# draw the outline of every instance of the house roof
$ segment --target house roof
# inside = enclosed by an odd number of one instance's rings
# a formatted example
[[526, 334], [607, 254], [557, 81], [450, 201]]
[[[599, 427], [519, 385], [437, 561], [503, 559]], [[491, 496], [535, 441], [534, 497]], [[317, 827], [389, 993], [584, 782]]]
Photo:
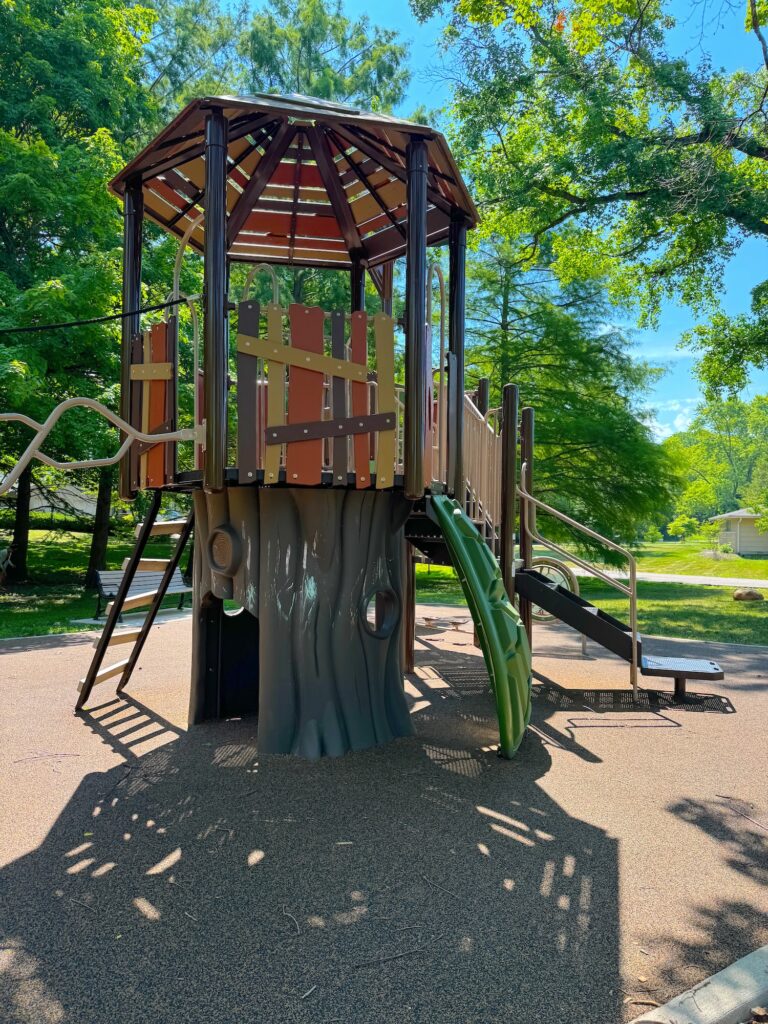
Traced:
[[732, 519], [756, 519], [760, 518], [760, 515], [751, 509], [745, 508], [736, 510], [723, 514], [712, 517], [710, 521], [716, 521]]
[[[428, 244], [445, 240], [452, 216], [461, 215], [472, 228], [478, 221], [477, 211], [443, 136], [430, 127], [297, 94], [283, 96], [258, 94], [250, 96], [220, 96], [195, 99], [111, 181], [110, 190], [122, 197], [128, 182], [142, 181], [145, 216], [180, 238], [202, 214], [205, 176], [204, 142], [206, 115], [213, 108], [220, 108], [229, 121], [227, 198], [228, 214], [228, 254], [234, 260], [350, 268], [354, 252], [366, 267], [387, 262], [405, 253], [407, 220], [405, 150], [412, 136], [425, 139], [428, 153]], [[202, 251], [204, 238], [203, 219], [191, 232], [190, 245]]]

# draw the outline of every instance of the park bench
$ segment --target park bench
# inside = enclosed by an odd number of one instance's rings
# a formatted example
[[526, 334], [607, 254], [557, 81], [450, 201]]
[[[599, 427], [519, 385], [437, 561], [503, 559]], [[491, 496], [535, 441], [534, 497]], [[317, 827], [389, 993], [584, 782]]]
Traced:
[[[163, 571], [137, 571], [129, 589], [124, 607], [138, 606], [140, 602], [131, 602], [132, 598], [148, 595], [146, 603], [150, 603], [152, 597], [159, 588], [163, 575]], [[97, 606], [95, 618], [99, 618], [102, 610], [115, 597], [124, 574], [123, 570], [97, 571]], [[180, 595], [178, 608], [183, 609], [185, 595], [192, 592], [192, 587], [185, 583], [180, 570], [175, 568], [165, 595]]]

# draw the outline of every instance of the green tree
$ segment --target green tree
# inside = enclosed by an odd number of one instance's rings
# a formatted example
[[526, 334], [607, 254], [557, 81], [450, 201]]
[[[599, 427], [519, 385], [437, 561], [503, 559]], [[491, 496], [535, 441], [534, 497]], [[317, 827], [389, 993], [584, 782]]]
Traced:
[[[768, 42], [763, 28], [768, 6], [749, 0], [748, 19], [758, 71], [727, 74], [705, 56], [698, 65], [673, 52], [668, 38], [675, 23], [662, 0], [570, 0], [456, 0], [447, 39], [458, 60], [454, 136], [484, 212], [485, 230], [517, 241], [520, 260], [546, 260], [564, 284], [580, 280], [606, 280], [614, 302], [639, 304], [641, 322], [655, 323], [664, 297], [685, 302], [699, 312], [716, 309], [724, 264], [745, 237], [768, 237]], [[699, 371], [713, 393], [724, 385], [737, 389], [745, 382], [747, 367], [768, 365], [761, 287], [756, 315], [729, 322], [722, 313], [692, 339], [703, 355]], [[411, 0], [414, 10], [423, 17], [444, 6], [439, 0]]]
[[341, 0], [267, 0], [266, 5], [254, 15], [249, 28], [240, 43], [244, 82], [248, 90], [284, 93], [296, 92], [327, 100], [361, 104], [370, 109], [388, 111], [403, 98], [410, 76], [405, 64], [408, 51], [396, 32], [371, 25], [367, 16], [353, 21], [344, 15]]
[[[118, 141], [152, 118], [152, 103], [140, 83], [141, 49], [153, 19], [145, 7], [105, 6], [92, 0], [26, 0], [0, 7], [0, 77], [4, 83], [0, 111], [0, 327], [78, 319], [109, 309], [119, 293], [119, 215], [105, 185], [121, 162]], [[65, 333], [0, 335], [0, 405], [42, 420], [55, 403], [76, 393], [101, 397], [116, 378], [114, 329], [90, 328], [75, 336]], [[76, 417], [66, 420], [47, 445], [49, 454], [88, 459], [93, 431], [78, 429]], [[19, 483], [12, 576], [25, 577], [31, 468]], [[5, 429], [5, 460], [29, 441], [28, 429]]]
[[681, 539], [686, 539], [695, 535], [700, 529], [700, 523], [692, 517], [687, 515], [681, 514], [674, 519], [668, 524], [667, 529], [669, 536]]
[[676, 514], [690, 516], [702, 521], [715, 515], [734, 510], [749, 501], [768, 457], [768, 396], [757, 396], [748, 402], [735, 399], [713, 401], [701, 406], [688, 429], [667, 439], [663, 445], [679, 468], [685, 482], [676, 502]]
[[638, 403], [659, 372], [632, 358], [631, 347], [618, 331], [605, 329], [605, 301], [595, 286], [574, 286], [561, 290], [547, 268], [533, 271], [520, 268], [514, 244], [495, 237], [482, 240], [468, 262], [467, 325], [467, 377], [490, 377], [492, 404], [498, 404], [504, 383], [519, 383], [522, 402], [536, 408], [535, 494], [606, 535], [633, 542], [643, 527], [667, 504], [671, 510], [676, 479], [666, 452], [655, 443]]

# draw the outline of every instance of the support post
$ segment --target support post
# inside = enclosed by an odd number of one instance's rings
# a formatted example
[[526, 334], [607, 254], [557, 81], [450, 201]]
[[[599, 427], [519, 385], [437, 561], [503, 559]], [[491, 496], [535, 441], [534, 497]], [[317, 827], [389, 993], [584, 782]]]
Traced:
[[365, 270], [361, 263], [358, 255], [353, 254], [352, 258], [351, 279], [351, 312], [361, 311], [365, 309]]
[[[527, 472], [522, 482], [528, 493], [533, 494], [534, 412], [533, 407], [524, 407], [521, 414], [521, 429], [520, 433], [521, 453], [521, 462], [527, 466]], [[526, 518], [523, 514], [523, 505], [526, 500], [521, 497], [520, 538], [520, 553], [524, 570], [532, 566], [533, 550], [532, 538], [527, 528]], [[532, 619], [530, 602], [521, 596], [519, 601], [521, 617], [529, 639], [529, 643], [532, 649]], [[535, 517], [535, 509], [529, 506], [527, 510], [529, 518]]]
[[447, 482], [449, 490], [463, 506], [465, 495], [465, 482], [463, 466], [464, 402], [464, 373], [465, 303], [466, 289], [465, 276], [467, 227], [465, 220], [454, 215], [451, 221], [449, 236], [449, 350], [450, 356], [449, 365], [455, 379], [451, 381], [449, 375], [449, 406], [447, 414]]
[[382, 308], [382, 312], [389, 316], [393, 316], [393, 291], [394, 269], [394, 262], [390, 261], [382, 265], [381, 269], [382, 285], [381, 296]]
[[424, 453], [427, 418], [427, 397], [428, 385], [426, 311], [427, 258], [426, 249], [427, 173], [428, 164], [427, 145], [423, 138], [413, 136], [406, 149], [407, 200], [406, 317], [404, 450], [405, 472], [405, 497], [415, 500], [424, 494]]
[[477, 406], [480, 413], [484, 416], [488, 413], [490, 405], [490, 380], [487, 378], [483, 378], [478, 381], [477, 400]]
[[[141, 305], [141, 286], [143, 215], [143, 192], [141, 178], [133, 180], [127, 185], [124, 198], [122, 305], [122, 312], [134, 314], [122, 320], [121, 349], [121, 378], [120, 415], [125, 421], [131, 422], [131, 386], [130, 373], [132, 340], [140, 332], [140, 317], [137, 311]], [[131, 488], [130, 451], [120, 460], [119, 479], [119, 491], [121, 499], [132, 499], [136, 492]]]
[[227, 217], [226, 198], [227, 176], [227, 121], [219, 107], [208, 111], [206, 122], [205, 164], [204, 326], [204, 413], [206, 425], [206, 447], [203, 480], [205, 491], [218, 491], [224, 489], [227, 452], [228, 305], [227, 283]]
[[519, 390], [515, 384], [505, 384], [503, 391], [502, 416], [502, 482], [501, 505], [501, 568], [503, 581], [510, 600], [514, 600], [515, 592], [515, 551], [517, 456], [517, 430]]

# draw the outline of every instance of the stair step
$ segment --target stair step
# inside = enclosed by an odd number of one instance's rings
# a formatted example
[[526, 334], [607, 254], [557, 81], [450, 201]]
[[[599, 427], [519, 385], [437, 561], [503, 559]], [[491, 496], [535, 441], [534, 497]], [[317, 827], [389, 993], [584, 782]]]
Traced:
[[[108, 646], [112, 646], [134, 642], [139, 636], [142, 630], [138, 629], [133, 630], [126, 630], [113, 634], [108, 641]], [[98, 645], [98, 639], [93, 644], [95, 649]]]
[[[116, 676], [121, 675], [129, 660], [127, 658], [121, 661], [100, 669], [97, 673], [94, 679], [94, 686]], [[85, 679], [81, 679], [78, 688], [81, 692], [85, 683]]]
[[[126, 611], [138, 607], [149, 605], [157, 594], [157, 590], [134, 595], [127, 598], [123, 603], [121, 611]], [[110, 602], [107, 606], [106, 613], [109, 614], [113, 606], [114, 602]]]
[[[155, 523], [151, 529], [151, 536], [170, 535], [180, 533], [186, 524], [186, 520], [181, 519], [172, 521], [160, 521]], [[138, 537], [142, 528], [142, 523], [135, 528], [135, 536]]]
[[699, 659], [668, 657], [662, 657], [651, 655], [644, 655], [641, 659], [640, 667], [641, 673], [645, 676], [663, 676], [694, 679], [702, 679], [719, 680], [724, 678], [724, 673], [719, 664], [708, 659]]

